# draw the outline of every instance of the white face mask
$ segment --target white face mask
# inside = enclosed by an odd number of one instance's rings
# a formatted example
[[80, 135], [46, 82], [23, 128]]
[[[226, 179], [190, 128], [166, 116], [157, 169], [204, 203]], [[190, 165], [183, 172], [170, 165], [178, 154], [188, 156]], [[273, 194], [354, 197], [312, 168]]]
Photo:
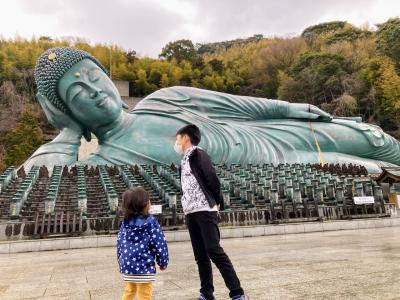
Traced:
[[177, 154], [182, 155], [184, 154], [184, 152], [182, 148], [182, 145], [181, 145], [176, 142], [175, 141], [174, 149]]

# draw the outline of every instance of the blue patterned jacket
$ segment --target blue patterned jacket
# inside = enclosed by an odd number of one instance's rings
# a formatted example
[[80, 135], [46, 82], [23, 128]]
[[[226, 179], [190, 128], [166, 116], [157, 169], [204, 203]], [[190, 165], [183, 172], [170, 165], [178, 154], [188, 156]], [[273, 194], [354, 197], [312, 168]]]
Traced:
[[120, 228], [117, 239], [117, 255], [120, 271], [125, 281], [138, 282], [151, 282], [155, 280], [155, 272], [156, 274], [155, 261], [161, 268], [166, 268], [169, 261], [168, 249], [166, 240], [163, 232], [158, 222], [153, 215], [149, 215], [147, 218], [143, 217], [135, 217], [128, 220], [124, 220]]

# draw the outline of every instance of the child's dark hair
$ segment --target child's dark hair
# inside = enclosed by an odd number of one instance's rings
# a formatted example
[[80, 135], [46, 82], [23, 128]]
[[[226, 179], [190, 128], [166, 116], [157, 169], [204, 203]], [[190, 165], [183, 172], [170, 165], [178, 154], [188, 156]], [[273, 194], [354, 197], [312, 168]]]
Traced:
[[144, 217], [149, 215], [148, 206], [150, 199], [149, 193], [142, 187], [133, 187], [135, 188], [130, 188], [125, 191], [122, 196], [122, 210], [123, 216], [125, 220], [138, 216], [144, 216]]
[[200, 143], [201, 138], [201, 134], [199, 129], [196, 125], [192, 124], [188, 124], [190, 125], [187, 125], [178, 130], [179, 131], [175, 134], [178, 135], [188, 135], [192, 144], [196, 146]]

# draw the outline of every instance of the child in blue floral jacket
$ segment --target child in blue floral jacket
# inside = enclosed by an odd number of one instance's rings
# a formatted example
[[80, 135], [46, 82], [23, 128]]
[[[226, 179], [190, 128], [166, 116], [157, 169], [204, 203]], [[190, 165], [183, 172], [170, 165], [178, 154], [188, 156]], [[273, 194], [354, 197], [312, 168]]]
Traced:
[[169, 260], [167, 243], [162, 230], [157, 220], [151, 215], [149, 215], [150, 205], [149, 193], [144, 189], [140, 187], [127, 189], [123, 194], [122, 198], [122, 208], [124, 219], [119, 231], [117, 241], [117, 255], [120, 272], [123, 276], [123, 280], [127, 281], [122, 299], [125, 300], [134, 298], [137, 293], [139, 300], [144, 300], [151, 299], [152, 295], [152, 282], [154, 282], [156, 273], [155, 260], [162, 271], [167, 268]]

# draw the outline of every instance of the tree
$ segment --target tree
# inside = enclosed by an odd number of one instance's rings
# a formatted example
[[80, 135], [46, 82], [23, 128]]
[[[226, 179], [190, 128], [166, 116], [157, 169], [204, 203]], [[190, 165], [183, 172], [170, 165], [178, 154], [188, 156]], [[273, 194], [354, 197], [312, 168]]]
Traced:
[[157, 89], [156, 85], [152, 83], [149, 83], [147, 79], [146, 71], [142, 69], [140, 69], [137, 74], [138, 78], [139, 79], [136, 79], [133, 86], [134, 86], [134, 91], [136, 95], [143, 96], [148, 94], [151, 93]]
[[40, 38], [39, 36], [39, 41], [42, 42], [51, 42], [55, 41], [50, 37], [48, 36], [41, 36]]
[[192, 66], [195, 68], [199, 68], [199, 69], [203, 68], [205, 63], [204, 64], [204, 60], [202, 56], [197, 56], [195, 60], [192, 62]]
[[161, 78], [160, 85], [162, 88], [170, 86], [169, 85], [169, 80], [168, 75], [164, 73]]
[[217, 90], [217, 87], [213, 77], [208, 75], [204, 77], [202, 81], [202, 86], [207, 89], [212, 90]]
[[158, 70], [156, 69], [152, 69], [149, 76], [149, 83], [152, 83], [158, 86], [160, 86], [161, 81], [162, 77], [162, 73]]
[[400, 76], [396, 72], [395, 67], [393, 63], [387, 60], [382, 60], [380, 68], [380, 76], [376, 83], [377, 88], [381, 95], [380, 95], [382, 111], [385, 115], [390, 117], [395, 124], [400, 125]]
[[137, 54], [135, 50], [128, 50], [126, 53], [126, 58], [128, 63], [135, 63], [133, 62], [137, 59], [136, 54]]
[[183, 40], [172, 41], [174, 42], [169, 42], [162, 50], [162, 51], [159, 56], [160, 58], [164, 58], [170, 61], [171, 61], [174, 57], [179, 64], [182, 60], [185, 60], [191, 62], [191, 63], [195, 61], [197, 56], [197, 53], [193, 44], [192, 41], [185, 39], [181, 39]]
[[224, 67], [224, 65], [222, 61], [218, 59], [215, 58], [211, 60], [207, 63], [210, 64], [214, 71], [218, 73], [218, 74], [222, 74]]
[[180, 84], [184, 85], [185, 86], [190, 86], [191, 84], [193, 74], [192, 67], [190, 63], [185, 61], [182, 61], [180, 65], [182, 69], [182, 75], [180, 79]]
[[372, 35], [372, 32], [368, 31], [364, 31], [357, 28], [351, 25], [347, 25], [342, 29], [337, 31], [329, 35], [325, 38], [325, 42], [329, 44], [331, 44], [344, 41], [349, 41], [351, 42], [356, 40], [356, 39], [368, 37]]
[[40, 127], [40, 119], [38, 114], [33, 111], [32, 107], [27, 106], [21, 116], [15, 127], [5, 136], [6, 153], [4, 159], [5, 164], [8, 166], [12, 165], [17, 166], [21, 164], [40, 146], [45, 143], [45, 138]]
[[344, 28], [348, 23], [343, 21], [331, 21], [333, 22], [328, 22], [322, 23], [308, 27], [302, 32], [301, 37], [303, 37], [308, 44], [311, 45], [314, 41], [320, 34], [333, 32], [338, 31]]
[[249, 89], [248, 93], [261, 97], [276, 98], [279, 85], [278, 72], [281, 71], [286, 72], [288, 69], [294, 62], [300, 53], [306, 49], [306, 45], [303, 39], [299, 38], [293, 38], [289, 39], [276, 39], [271, 43], [259, 49], [253, 57], [251, 61], [251, 68], [249, 72], [248, 85]]
[[4, 54], [0, 52], [0, 80], [2, 80], [6, 77], [5, 74], [5, 70], [4, 66], [6, 58]]
[[358, 115], [358, 113], [357, 100], [353, 97], [352, 96], [345, 93], [339, 97], [335, 99], [330, 103], [325, 103], [321, 105], [322, 109], [330, 113], [335, 116], [350, 117]]
[[361, 107], [365, 106], [372, 108], [370, 121], [377, 123], [385, 130], [398, 130], [400, 123], [400, 77], [396, 72], [395, 66], [393, 62], [390, 58], [383, 56], [378, 56], [369, 60], [364, 68], [360, 72], [360, 76], [363, 80], [369, 89], [369, 93], [366, 96], [366, 102], [362, 98], [359, 104]]
[[385, 55], [391, 58], [396, 63], [399, 68], [400, 64], [400, 18], [396, 18], [390, 19], [387, 22], [377, 25], [378, 29], [376, 33], [376, 41], [378, 50]]
[[216, 53], [220, 51], [225, 51], [231, 48], [245, 46], [249, 44], [263, 40], [264, 38], [262, 34], [255, 34], [251, 37], [245, 38], [240, 38], [232, 40], [210, 43], [203, 44], [199, 43], [196, 44], [197, 53], [201, 55], [206, 53], [211, 54]]
[[[341, 95], [344, 91], [342, 85], [342, 80], [349, 72], [346, 62], [342, 56], [336, 54], [312, 52], [306, 52], [299, 55], [298, 59], [294, 63], [289, 70], [289, 77], [283, 81], [278, 94], [281, 99], [303, 102], [307, 102], [316, 105], [333, 100]], [[294, 100], [294, 96], [303, 95], [299, 98]], [[301, 91], [292, 90], [297, 88], [301, 89]], [[285, 86], [287, 84], [290, 86]]]

